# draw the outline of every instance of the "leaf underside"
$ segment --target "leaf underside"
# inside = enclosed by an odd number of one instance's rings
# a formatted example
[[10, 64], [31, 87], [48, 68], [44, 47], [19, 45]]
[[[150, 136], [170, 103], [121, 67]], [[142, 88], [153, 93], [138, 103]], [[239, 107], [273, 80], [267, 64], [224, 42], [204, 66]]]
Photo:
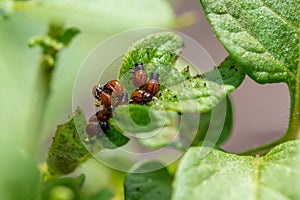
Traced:
[[[292, 141], [280, 145], [276, 147], [263, 157], [240, 156], [202, 147], [196, 147], [190, 148], [181, 161], [176, 176], [174, 187], [173, 199], [188, 199], [192, 200], [205, 199], [269, 199], [300, 199], [300, 192], [298, 188], [300, 181], [300, 174], [299, 170], [300, 162], [300, 141]], [[204, 154], [208, 151], [208, 155]]]
[[[220, 113], [218, 106], [222, 106], [224, 104], [220, 104], [215, 107], [216, 115], [221, 117], [211, 117], [213, 116], [212, 112], [205, 113], [201, 114], [201, 116], [198, 128], [198, 134], [199, 135], [195, 136], [199, 138], [194, 138], [193, 145], [199, 145], [204, 141], [216, 142], [216, 146], [222, 144], [228, 140], [231, 134], [231, 131], [233, 123], [233, 117], [231, 101], [229, 97], [227, 97], [226, 100], [226, 114], [224, 123], [222, 120], [223, 115], [218, 113], [218, 110]], [[209, 135], [209, 137], [206, 136]]]
[[213, 28], [216, 35], [230, 54], [242, 69], [253, 79], [259, 83], [265, 83], [290, 82], [296, 79], [296, 75], [299, 61], [299, 11], [298, 13], [299, 4], [297, 0], [287, 1], [283, 1], [277, 0], [273, 1], [267, 0], [242, 0], [238, 1], [234, 0], [222, 0], [218, 1], [210, 0], [200, 0], [207, 17]]
[[105, 148], [112, 149], [116, 148], [123, 145], [127, 143], [129, 139], [121, 133], [111, 128], [107, 130], [106, 134], [101, 133], [97, 136], [91, 137], [86, 133], [86, 129], [87, 123], [85, 115], [81, 108], [77, 108], [77, 109], [71, 119], [64, 124], [58, 126], [55, 136], [51, 145], [48, 153], [47, 164], [49, 168], [50, 172], [57, 174], [67, 174], [75, 170], [76, 167], [86, 158], [90, 156], [90, 152], [93, 153]]
[[75, 169], [80, 163], [81, 159], [89, 154], [88, 152], [82, 143], [78, 134], [73, 117], [63, 125], [59, 125], [56, 132], [51, 145], [48, 152], [47, 163], [50, 172], [57, 174], [67, 174], [75, 170]]

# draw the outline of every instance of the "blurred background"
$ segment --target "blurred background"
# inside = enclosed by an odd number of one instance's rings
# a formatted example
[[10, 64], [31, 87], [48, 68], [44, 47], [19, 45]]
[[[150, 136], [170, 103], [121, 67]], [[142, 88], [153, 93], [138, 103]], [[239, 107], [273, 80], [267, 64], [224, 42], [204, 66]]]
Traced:
[[[164, 27], [173, 27], [175, 14], [179, 20], [180, 27], [175, 29], [187, 35], [195, 40], [205, 48], [216, 64], [221, 62], [229, 55], [214, 35], [212, 30], [206, 19], [198, 0], [140, 1], [129, 0], [128, 2], [114, 0], [107, 2], [101, 1], [100, 6], [93, 6], [96, 0], [85, 3], [79, 1], [70, 7], [68, 7], [72, 1], [65, 0], [59, 7], [55, 7], [56, 0], [52, 0], [46, 7], [38, 8], [28, 6], [22, 1], [14, 5], [15, 12], [6, 20], [0, 20], [0, 107], [0, 119], [2, 128], [0, 136], [1, 174], [0, 188], [2, 188], [1, 195], [7, 199], [12, 195], [10, 191], [30, 182], [35, 183], [39, 180], [38, 172], [34, 165], [34, 159], [30, 159], [31, 154], [22, 148], [29, 145], [39, 151], [38, 160], [45, 158], [45, 152], [57, 125], [63, 123], [72, 111], [72, 95], [73, 85], [78, 69], [88, 54], [95, 46], [109, 37], [120, 32], [134, 28], [155, 26]], [[289, 112], [289, 96], [287, 87], [283, 84], [259, 85], [247, 77], [241, 86], [231, 94], [234, 111], [234, 124], [231, 138], [223, 145], [223, 149], [233, 152], [239, 152], [265, 143], [273, 140], [284, 134], [287, 127]], [[36, 48], [29, 49], [28, 42], [33, 36], [46, 34], [48, 19], [55, 20], [66, 17], [68, 26], [75, 26], [80, 28], [81, 34], [77, 36], [69, 47], [63, 50], [59, 56], [59, 61], [52, 78], [51, 93], [46, 109], [46, 114], [40, 136], [30, 134], [30, 130], [37, 119], [33, 117], [29, 118], [32, 108], [32, 97], [35, 93], [34, 86], [39, 61], [40, 49]], [[91, 191], [95, 191], [103, 186], [108, 182], [113, 181], [112, 185], [120, 186], [122, 182], [111, 180], [109, 170], [92, 159], [78, 170], [87, 173], [88, 180], [86, 188]], [[34, 195], [35, 184], [28, 189]], [[95, 187], [90, 187], [96, 179], [99, 184]], [[36, 137], [40, 137], [41, 144], [34, 142]], [[26, 171], [30, 171], [31, 176], [22, 174]], [[116, 177], [123, 177], [117, 172], [113, 172]], [[0, 0], [0, 4], [6, 1], [9, 7], [10, 1]], [[192, 18], [195, 23], [187, 26]], [[23, 177], [27, 182], [18, 182]], [[192, 56], [197, 56], [197, 52], [192, 52]]]

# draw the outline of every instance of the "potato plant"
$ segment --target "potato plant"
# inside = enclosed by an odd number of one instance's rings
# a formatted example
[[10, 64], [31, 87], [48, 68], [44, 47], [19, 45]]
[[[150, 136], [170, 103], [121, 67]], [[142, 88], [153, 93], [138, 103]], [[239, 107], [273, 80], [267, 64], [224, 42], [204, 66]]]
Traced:
[[[175, 28], [189, 23], [188, 15], [176, 18], [169, 2], [162, 0], [91, 1], [77, 0], [22, 1], [0, 0], [0, 40], [1, 88], [1, 120], [3, 124], [0, 145], [1, 166], [0, 173], [1, 199], [42, 199], [61, 200], [156, 199], [299, 199], [300, 175], [298, 171], [300, 164], [299, 144], [300, 120], [299, 7], [298, 1], [256, 0], [199, 0], [207, 18], [210, 23], [216, 36], [228, 52], [228, 57], [216, 67], [206, 72], [194, 72], [199, 66], [188, 65], [182, 60], [181, 52], [185, 51], [184, 39], [174, 31], [161, 31], [149, 34], [133, 42], [122, 56], [122, 61], [114, 75], [123, 85], [130, 98], [136, 88], [132, 81], [132, 71], [136, 63], [143, 62], [147, 74], [158, 73], [160, 86], [158, 93], [152, 101], [144, 104], [138, 104], [131, 101], [127, 104], [114, 107], [106, 130], [97, 135], [90, 135], [86, 130], [89, 117], [84, 108], [78, 106], [72, 114], [70, 105], [73, 83], [80, 65], [95, 45], [112, 35], [132, 28], [152, 26]], [[289, 89], [290, 97], [290, 114], [288, 127], [284, 136], [265, 145], [236, 154], [227, 152], [220, 147], [230, 137], [233, 120], [232, 106], [229, 95], [241, 85], [246, 75], [259, 84], [285, 83]], [[119, 170], [99, 163], [98, 152], [115, 152], [129, 144], [148, 151], [155, 151], [166, 147], [180, 152], [180, 156], [167, 164], [160, 160], [150, 158], [130, 166], [125, 158], [118, 160], [117, 164], [126, 166], [126, 170]], [[152, 137], [143, 137], [148, 133]]]

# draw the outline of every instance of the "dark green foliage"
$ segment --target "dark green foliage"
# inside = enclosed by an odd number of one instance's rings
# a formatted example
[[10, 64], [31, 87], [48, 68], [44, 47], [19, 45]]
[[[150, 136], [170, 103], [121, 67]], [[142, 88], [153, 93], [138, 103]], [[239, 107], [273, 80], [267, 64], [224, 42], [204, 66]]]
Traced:
[[[69, 121], [62, 125], [59, 125], [56, 132], [51, 145], [48, 154], [47, 163], [50, 172], [57, 174], [67, 174], [75, 170], [75, 168], [79, 165], [83, 158], [89, 156], [89, 153], [83, 144], [78, 134], [73, 117]], [[76, 113], [79, 114], [81, 113]]]
[[[137, 200], [141, 199], [148, 200], [166, 200], [171, 198], [172, 186], [172, 178], [168, 172], [168, 171], [162, 164], [158, 162], [153, 161], [149, 162], [143, 164], [133, 171], [126, 176], [124, 188], [125, 192], [125, 199], [130, 200]], [[159, 170], [152, 171], [153, 168], [157, 169]]]

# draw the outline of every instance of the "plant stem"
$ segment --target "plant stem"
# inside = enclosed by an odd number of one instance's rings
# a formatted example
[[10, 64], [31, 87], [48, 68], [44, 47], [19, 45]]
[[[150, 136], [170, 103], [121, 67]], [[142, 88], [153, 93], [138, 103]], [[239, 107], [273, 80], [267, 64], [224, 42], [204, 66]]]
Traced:
[[280, 144], [284, 142], [283, 138], [281, 138], [277, 140], [268, 144], [252, 149], [238, 153], [238, 155], [242, 155], [255, 156], [262, 156], [269, 152], [271, 149]]
[[290, 115], [289, 126], [286, 134], [284, 137], [284, 138], [286, 141], [298, 139], [300, 134], [300, 75], [299, 70], [298, 73], [296, 75], [296, 80], [289, 84], [290, 96], [290, 100], [291, 104], [290, 105]]
[[[47, 106], [48, 99], [50, 95], [51, 91], [51, 80], [52, 74], [56, 64], [58, 50], [51, 47], [46, 48], [42, 49], [42, 53], [36, 79], [34, 86], [33, 94], [31, 102], [29, 112], [30, 110], [29, 122], [26, 124], [30, 125], [29, 130], [33, 134], [34, 139], [31, 138], [27, 143], [27, 148], [31, 154], [35, 154], [38, 142], [41, 134], [41, 130], [43, 126], [44, 116], [45, 111]], [[58, 37], [58, 34], [61, 33], [62, 28], [61, 26], [50, 24], [47, 35], [53, 38]]]
[[[285, 141], [298, 139], [300, 134], [300, 127], [299, 129], [300, 123], [300, 60], [298, 57], [298, 65], [295, 74], [295, 78], [289, 81], [288, 83], [290, 94], [290, 113], [289, 126], [286, 134], [284, 137]], [[300, 47], [298, 47], [298, 56], [300, 56]], [[298, 37], [299, 39], [300, 37], [300, 32], [298, 27]], [[300, 27], [300, 24], [297, 26]]]

